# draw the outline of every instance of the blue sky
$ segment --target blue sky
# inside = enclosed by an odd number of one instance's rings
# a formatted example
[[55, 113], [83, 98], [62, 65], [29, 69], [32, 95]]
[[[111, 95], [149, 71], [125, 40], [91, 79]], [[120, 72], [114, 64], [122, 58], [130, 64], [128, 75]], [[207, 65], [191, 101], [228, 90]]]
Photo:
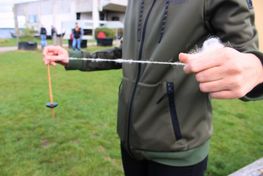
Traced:
[[36, 1], [34, 0], [0, 0], [0, 28], [14, 27], [14, 19], [13, 15], [12, 8], [15, 3], [27, 2], [32, 1]]

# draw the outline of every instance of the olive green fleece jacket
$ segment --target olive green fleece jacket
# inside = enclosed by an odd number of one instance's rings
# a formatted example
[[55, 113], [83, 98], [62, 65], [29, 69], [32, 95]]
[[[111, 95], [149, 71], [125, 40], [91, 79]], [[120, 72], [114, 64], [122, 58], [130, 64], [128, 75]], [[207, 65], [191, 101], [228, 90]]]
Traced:
[[[172, 157], [175, 161], [178, 156], [183, 160], [188, 160], [183, 157], [189, 157], [188, 150], [192, 156], [201, 152], [203, 153], [189, 161], [182, 163], [178, 162], [170, 163], [172, 165], [190, 165], [198, 163], [207, 156], [208, 152], [207, 144], [212, 133], [211, 116], [212, 109], [208, 95], [200, 92], [198, 84], [193, 75], [186, 75], [183, 70], [183, 66], [177, 66], [145, 64], [122, 64], [123, 76], [119, 92], [118, 113], [118, 120], [117, 129], [121, 142], [131, 155], [138, 159], [147, 158], [164, 163], [168, 163], [160, 159]], [[125, 32], [122, 50], [122, 57], [126, 59], [161, 61], [178, 61], [178, 54], [181, 52], [188, 52], [198, 47], [208, 38], [212, 36], [218, 36], [223, 42], [230, 43], [232, 47], [241, 52], [253, 53], [263, 60], [263, 55], [258, 50], [258, 38], [254, 23], [254, 11], [250, 0], [129, 0], [126, 12], [125, 28]], [[91, 63], [87, 61], [71, 60], [66, 69], [78, 69], [84, 71], [102, 69], [108, 64]], [[247, 100], [261, 99], [263, 94], [263, 86], [260, 85], [242, 99]], [[109, 53], [119, 52], [115, 49], [108, 52], [105, 56], [107, 58], [117, 58], [120, 57]], [[112, 65], [119, 68], [112, 63], [105, 68], [110, 69]], [[95, 54], [93, 57], [104, 56]]]

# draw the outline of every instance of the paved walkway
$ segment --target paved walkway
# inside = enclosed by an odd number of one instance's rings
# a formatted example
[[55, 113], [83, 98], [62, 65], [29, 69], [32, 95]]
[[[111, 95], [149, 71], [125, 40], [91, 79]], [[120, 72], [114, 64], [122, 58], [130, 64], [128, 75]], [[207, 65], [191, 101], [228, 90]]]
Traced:
[[15, 46], [11, 46], [13, 47], [0, 47], [0, 53], [6, 52], [13, 51], [17, 50], [17, 47]]
[[238, 171], [228, 176], [262, 176], [263, 174], [263, 158], [260, 159]]

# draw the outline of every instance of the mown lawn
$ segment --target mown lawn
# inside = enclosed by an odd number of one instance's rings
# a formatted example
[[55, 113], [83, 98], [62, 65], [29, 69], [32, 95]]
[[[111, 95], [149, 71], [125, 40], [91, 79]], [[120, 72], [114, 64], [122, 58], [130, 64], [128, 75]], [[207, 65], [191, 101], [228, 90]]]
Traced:
[[[0, 47], [4, 47], [17, 46], [17, 40], [16, 38], [12, 38], [10, 39], [0, 39]], [[39, 38], [35, 38], [33, 42], [37, 42], [40, 47], [40, 45], [41, 42]], [[48, 39], [47, 42], [48, 44], [52, 44], [53, 42], [52, 40]], [[66, 44], [67, 44], [67, 40], [63, 40], [63, 43]]]
[[[92, 72], [66, 71], [61, 67], [52, 68], [54, 99], [59, 103], [59, 107], [55, 109], [56, 113], [56, 118], [52, 120], [50, 112], [45, 106], [48, 101], [48, 92], [46, 68], [42, 63], [41, 52], [31, 52], [18, 51], [0, 54], [0, 172], [1, 176], [74, 176], [123, 176], [119, 150], [119, 142], [116, 133], [116, 119], [118, 86], [121, 79], [121, 70]], [[237, 100], [229, 101], [213, 101], [214, 111], [214, 134], [212, 138], [208, 172], [208, 176], [224, 176], [263, 156], [263, 102], [253, 102], [245, 103]]]
[[0, 39], [0, 47], [15, 46], [17, 45], [17, 39], [12, 39], [14, 38], [10, 39]]

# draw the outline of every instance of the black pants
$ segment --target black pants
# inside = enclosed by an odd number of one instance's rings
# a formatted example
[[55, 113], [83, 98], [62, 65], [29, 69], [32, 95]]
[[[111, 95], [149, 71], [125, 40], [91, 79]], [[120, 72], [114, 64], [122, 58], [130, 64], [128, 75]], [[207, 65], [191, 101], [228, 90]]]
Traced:
[[204, 160], [197, 164], [192, 166], [182, 167], [176, 167], [160, 164], [152, 161], [144, 160], [137, 160], [132, 158], [122, 146], [121, 148], [122, 160], [125, 176], [204, 176], [207, 166], [207, 158], [204, 159]]

